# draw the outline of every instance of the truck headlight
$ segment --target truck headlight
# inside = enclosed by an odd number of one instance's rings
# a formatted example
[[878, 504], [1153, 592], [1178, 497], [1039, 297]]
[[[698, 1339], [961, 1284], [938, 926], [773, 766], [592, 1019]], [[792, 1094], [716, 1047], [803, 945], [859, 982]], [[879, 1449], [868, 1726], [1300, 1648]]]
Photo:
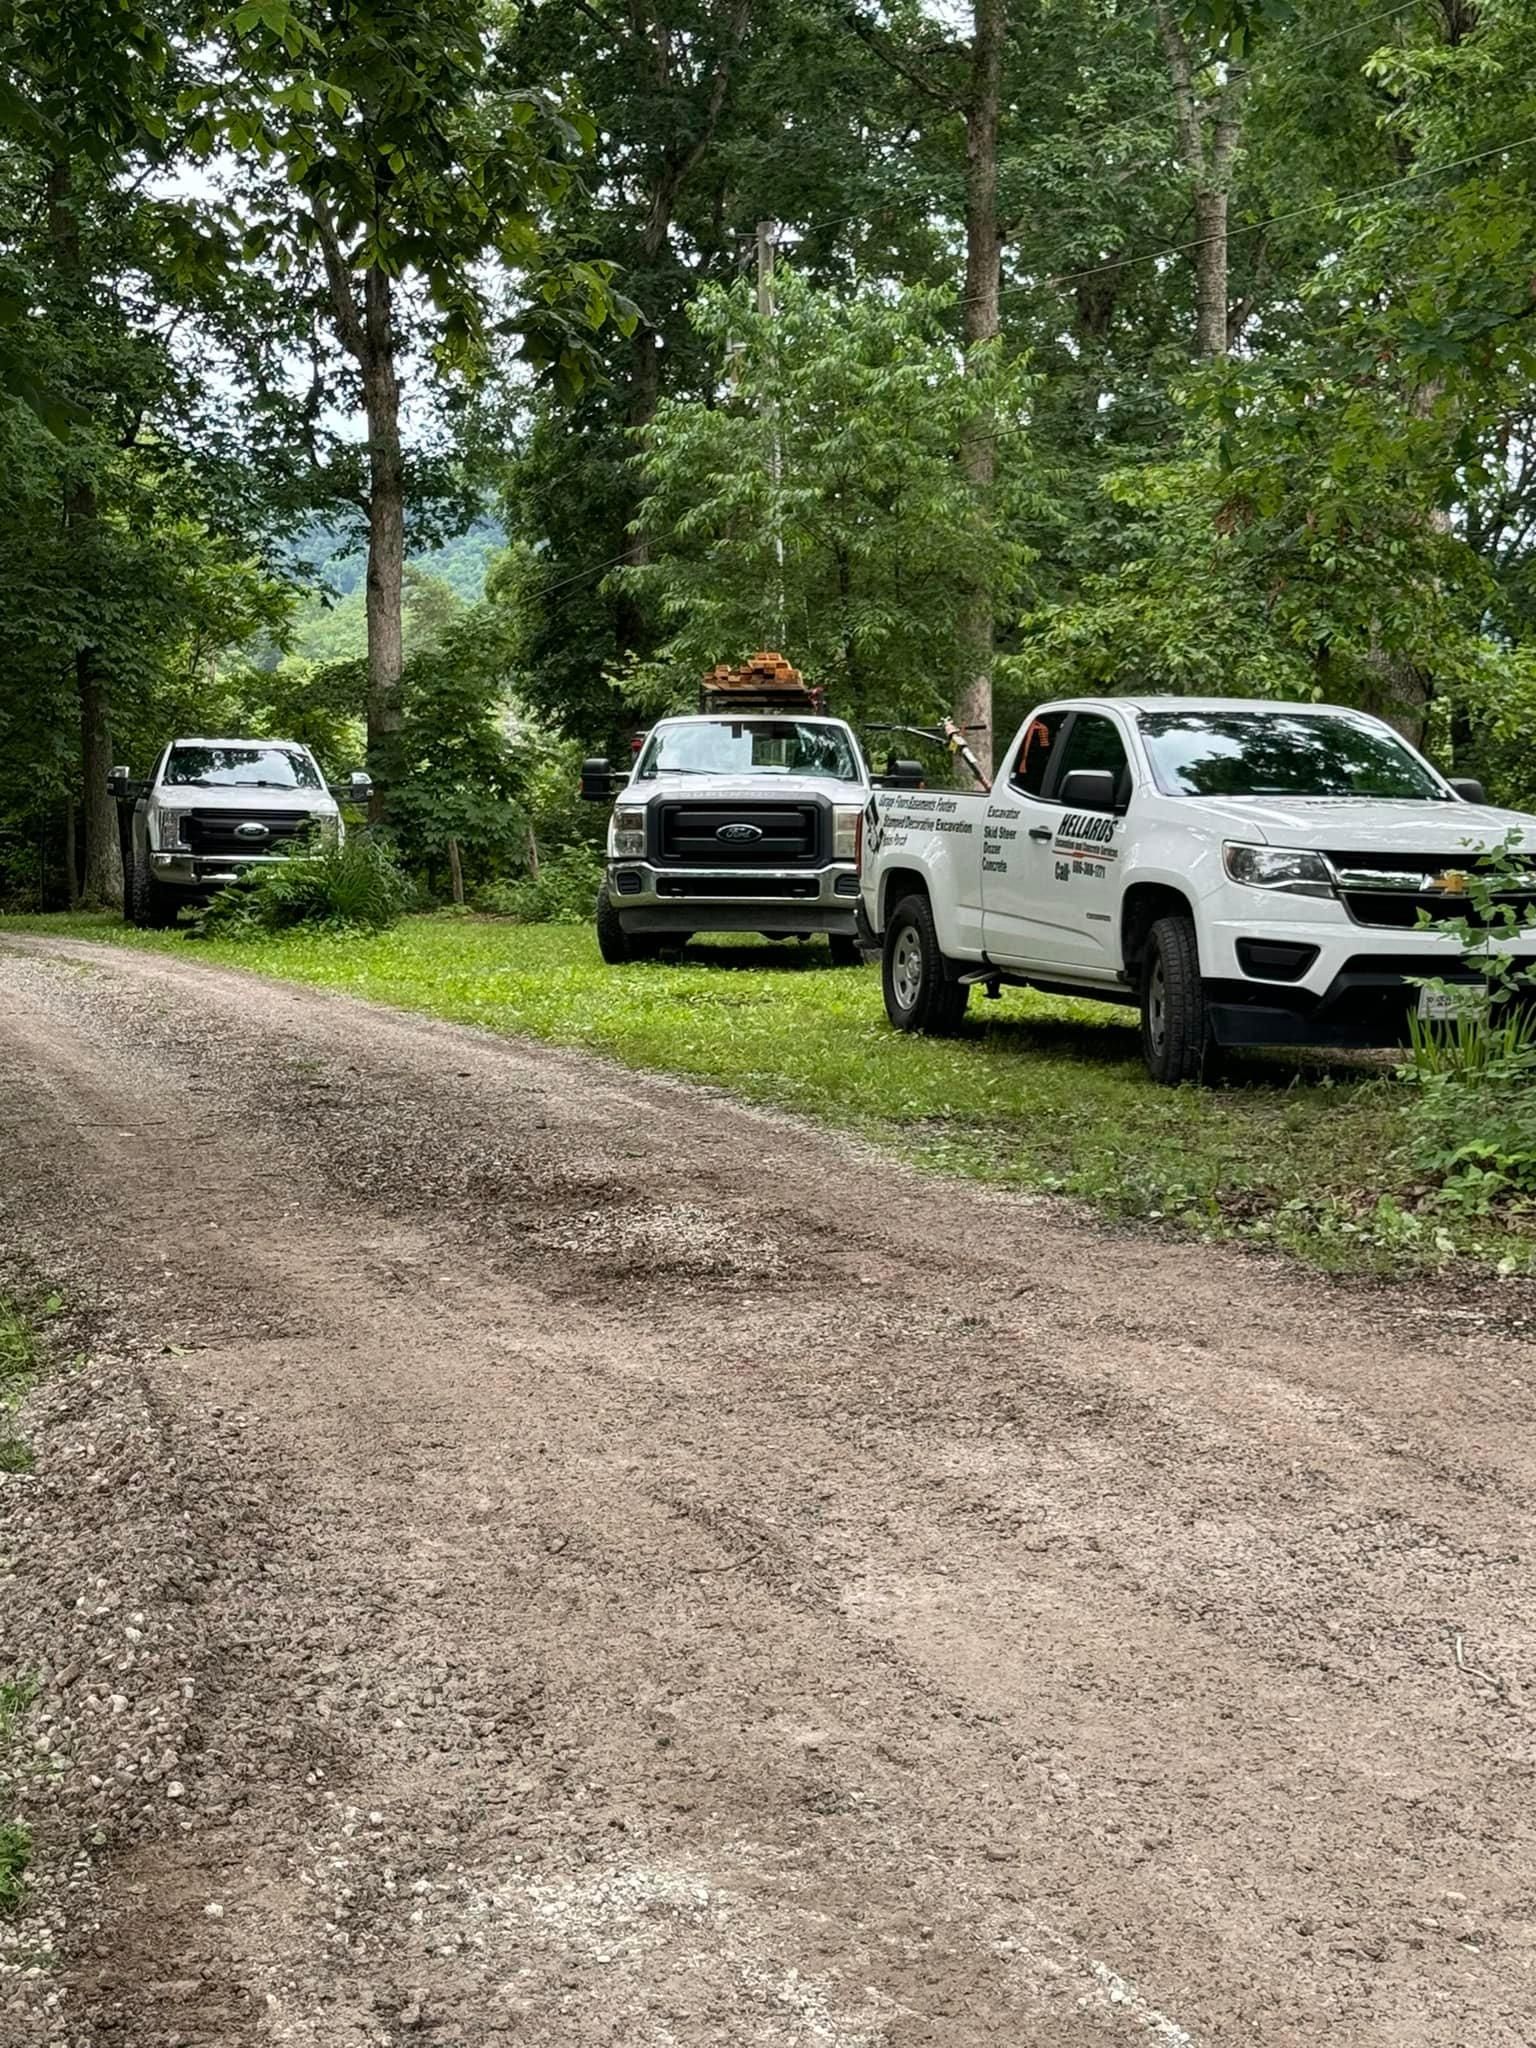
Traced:
[[156, 840], [157, 849], [161, 851], [173, 851], [182, 848], [185, 844], [183, 833], [188, 812], [160, 809], [157, 819]]
[[1317, 897], [1328, 897], [1334, 894], [1331, 870], [1322, 855], [1313, 851], [1227, 841], [1222, 849], [1225, 871], [1231, 880], [1246, 886]]
[[839, 806], [834, 808], [833, 857], [838, 860], [856, 861], [859, 857], [862, 807], [847, 807]]
[[609, 836], [609, 854], [617, 858], [630, 858], [643, 857], [646, 851], [645, 811], [643, 807], [619, 806], [612, 813]]
[[342, 834], [341, 820], [339, 812], [316, 813], [317, 840], [320, 845], [333, 846], [340, 844]]

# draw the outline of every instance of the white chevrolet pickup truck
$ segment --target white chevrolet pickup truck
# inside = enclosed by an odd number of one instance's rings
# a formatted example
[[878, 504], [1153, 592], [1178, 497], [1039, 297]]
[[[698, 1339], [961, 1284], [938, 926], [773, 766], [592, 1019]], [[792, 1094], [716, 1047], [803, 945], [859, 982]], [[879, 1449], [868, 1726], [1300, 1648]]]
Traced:
[[[1218, 1048], [1271, 1045], [1381, 1046], [1403, 1041], [1410, 1007], [1433, 1002], [1419, 982], [1468, 975], [1454, 939], [1420, 922], [1466, 909], [1465, 876], [1483, 854], [1512, 843], [1533, 853], [1533, 871], [1506, 884], [1519, 912], [1536, 902], [1536, 817], [1487, 806], [1479, 784], [1448, 781], [1381, 720], [1336, 706], [1146, 697], [1048, 703], [1025, 720], [990, 791], [873, 791], [866, 814], [860, 885], [868, 922], [882, 938], [885, 1010], [897, 1029], [944, 1033], [958, 1027], [972, 987], [1010, 984], [1139, 1006], [1144, 1060], [1153, 1079], [1170, 1085], [1201, 1077]], [[1536, 931], [1508, 943], [1536, 964]]]

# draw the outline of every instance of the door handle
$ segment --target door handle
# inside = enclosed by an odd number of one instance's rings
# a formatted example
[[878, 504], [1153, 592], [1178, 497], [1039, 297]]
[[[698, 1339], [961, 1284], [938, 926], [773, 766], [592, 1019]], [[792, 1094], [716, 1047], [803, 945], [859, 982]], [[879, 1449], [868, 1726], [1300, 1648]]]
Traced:
[[1050, 841], [1053, 836], [1052, 829], [1043, 827], [1029, 828], [1029, 836], [1031, 840], [1046, 842]]

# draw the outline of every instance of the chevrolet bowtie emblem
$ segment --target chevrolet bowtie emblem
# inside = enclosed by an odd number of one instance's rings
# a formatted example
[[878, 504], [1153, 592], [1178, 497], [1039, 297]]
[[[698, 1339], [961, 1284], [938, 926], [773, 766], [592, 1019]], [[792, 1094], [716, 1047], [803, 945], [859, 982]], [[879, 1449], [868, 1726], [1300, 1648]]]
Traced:
[[1468, 875], [1463, 871], [1447, 870], [1434, 877], [1429, 886], [1434, 891], [1451, 895], [1466, 895], [1468, 888]]

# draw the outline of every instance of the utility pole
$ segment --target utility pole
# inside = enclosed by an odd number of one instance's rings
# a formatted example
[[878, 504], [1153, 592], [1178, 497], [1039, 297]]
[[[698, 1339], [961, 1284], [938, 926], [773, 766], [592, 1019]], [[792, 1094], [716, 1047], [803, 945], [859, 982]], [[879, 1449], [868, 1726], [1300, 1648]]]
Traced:
[[[773, 496], [774, 548], [777, 570], [776, 586], [777, 646], [782, 649], [786, 635], [784, 609], [784, 549], [778, 502], [782, 476], [782, 448], [776, 420], [777, 404], [770, 394], [765, 399], [765, 416], [770, 422], [769, 473]], [[772, 220], [759, 220], [756, 229], [756, 305], [759, 318], [769, 322], [774, 318], [773, 280], [778, 224]]]

